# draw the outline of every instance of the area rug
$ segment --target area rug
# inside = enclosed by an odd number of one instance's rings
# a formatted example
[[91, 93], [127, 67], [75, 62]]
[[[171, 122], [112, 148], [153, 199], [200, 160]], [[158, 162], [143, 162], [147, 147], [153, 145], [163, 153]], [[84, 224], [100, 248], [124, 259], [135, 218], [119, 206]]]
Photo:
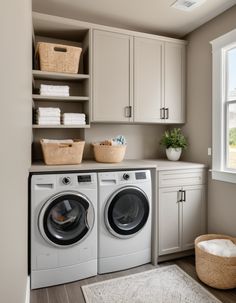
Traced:
[[171, 265], [135, 274], [82, 286], [82, 290], [86, 301], [86, 303], [217, 303], [221, 302], [188, 275], [176, 265]]

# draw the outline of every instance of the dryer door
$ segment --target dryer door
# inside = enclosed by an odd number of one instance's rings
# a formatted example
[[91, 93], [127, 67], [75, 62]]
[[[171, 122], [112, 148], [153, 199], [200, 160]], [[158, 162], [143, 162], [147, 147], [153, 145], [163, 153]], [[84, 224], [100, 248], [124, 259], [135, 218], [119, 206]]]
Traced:
[[93, 228], [94, 220], [95, 219], [93, 206], [87, 197], [79, 193], [71, 191], [72, 192], [63, 192], [50, 198], [44, 205], [40, 211], [38, 225], [39, 223], [39, 229], [44, 239], [52, 244], [62, 246], [69, 246], [79, 242], [85, 239]]
[[125, 187], [119, 190], [112, 195], [108, 201], [105, 208], [105, 222], [108, 229], [111, 233], [117, 237], [122, 238], [127, 238], [131, 237], [141, 230], [147, 222], [150, 210], [149, 202], [147, 197], [145, 193], [140, 189], [136, 187], [131, 186], [129, 187]]

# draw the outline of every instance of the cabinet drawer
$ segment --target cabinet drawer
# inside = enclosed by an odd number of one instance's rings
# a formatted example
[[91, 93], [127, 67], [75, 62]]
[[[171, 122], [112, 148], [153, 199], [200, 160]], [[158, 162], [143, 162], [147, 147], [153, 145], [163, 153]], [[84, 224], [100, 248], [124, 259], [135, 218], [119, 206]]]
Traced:
[[206, 182], [206, 171], [203, 169], [199, 169], [195, 170], [177, 170], [163, 171], [159, 172], [159, 187], [168, 187], [177, 186], [196, 185], [205, 184]]

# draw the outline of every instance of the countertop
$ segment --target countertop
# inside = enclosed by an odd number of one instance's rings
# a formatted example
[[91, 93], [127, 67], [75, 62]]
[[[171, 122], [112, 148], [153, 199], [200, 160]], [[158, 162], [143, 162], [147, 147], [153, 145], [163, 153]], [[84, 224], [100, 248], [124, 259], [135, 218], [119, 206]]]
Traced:
[[99, 163], [95, 161], [91, 160], [84, 160], [81, 164], [77, 165], [46, 165], [42, 162], [40, 163], [36, 163], [31, 166], [29, 170], [30, 173], [50, 172], [77, 171], [92, 171], [113, 170], [118, 170], [125, 169], [123, 170], [134, 169], [155, 169], [159, 171], [164, 170], [189, 169], [193, 169], [206, 168], [207, 166], [203, 164], [189, 162], [175, 161], [171, 161], [160, 159], [150, 159], [146, 160], [140, 159], [141, 160], [125, 160], [119, 163]]

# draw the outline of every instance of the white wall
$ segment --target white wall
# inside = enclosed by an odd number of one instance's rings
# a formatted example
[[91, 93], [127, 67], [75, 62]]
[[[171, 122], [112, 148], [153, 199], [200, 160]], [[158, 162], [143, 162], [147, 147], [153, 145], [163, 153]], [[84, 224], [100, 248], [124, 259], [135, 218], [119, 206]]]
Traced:
[[0, 177], [0, 228], [1, 234], [0, 257], [0, 302], [5, 303], [21, 303], [25, 302], [25, 297], [27, 277], [27, 189], [28, 168], [30, 164], [31, 120], [31, 101], [30, 97], [31, 85], [31, 23], [31, 0], [9, 0], [1, 2], [0, 17], [0, 106]]
[[[207, 148], [211, 146], [212, 134], [212, 114], [211, 110], [212, 102], [212, 58], [210, 41], [236, 28], [236, 5], [230, 9], [204, 25], [187, 36], [188, 43], [187, 52], [187, 122], [184, 128], [184, 132], [189, 138], [190, 145], [188, 150], [185, 154], [185, 160], [200, 162], [205, 163], [211, 166], [211, 158], [207, 154]], [[236, 211], [236, 184], [225, 183], [211, 180], [211, 175], [209, 174], [208, 220], [209, 226], [209, 232], [224, 233], [236, 236], [236, 221], [235, 217]]]

